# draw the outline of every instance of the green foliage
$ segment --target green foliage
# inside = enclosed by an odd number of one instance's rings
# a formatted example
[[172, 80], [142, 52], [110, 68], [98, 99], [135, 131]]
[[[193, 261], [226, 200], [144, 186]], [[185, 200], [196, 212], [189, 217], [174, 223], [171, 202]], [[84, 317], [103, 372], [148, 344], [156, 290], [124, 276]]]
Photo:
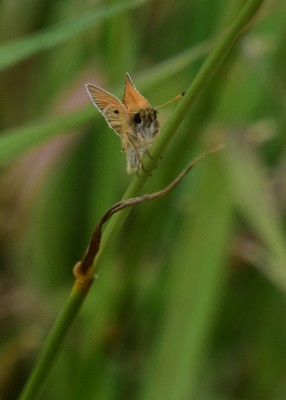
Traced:
[[[165, 146], [165, 133], [180, 125], [149, 180], [126, 176], [124, 154], [120, 153], [119, 141], [90, 102], [84, 88], [85, 82], [93, 82], [122, 97], [125, 71], [129, 72], [139, 90], [155, 106], [187, 89], [208, 54], [234, 20], [241, 8], [241, 1], [196, 1], [190, 2], [152, 1], [71, 1], [27, 2], [30, 12], [23, 10], [23, 2], [6, 0], [0, 3], [0, 32], [3, 42], [0, 48], [1, 122], [2, 134], [0, 138], [2, 251], [1, 284], [1, 365], [0, 398], [16, 399], [58, 312], [66, 302], [72, 281], [72, 266], [80, 259], [95, 225], [105, 210], [122, 197], [142, 191], [149, 193], [161, 189], [174, 178], [193, 157], [221, 142], [227, 144], [224, 150], [199, 164], [179, 187], [163, 199], [134, 208], [126, 220], [127, 214], [118, 214], [107, 227], [98, 265], [98, 276], [69, 335], [40, 399], [142, 399], [250, 400], [263, 399], [280, 400], [286, 397], [285, 371], [286, 333], [285, 314], [286, 262], [285, 237], [285, 48], [286, 4], [281, 0], [267, 1], [218, 70], [212, 70], [213, 80], [207, 87], [198, 86], [196, 102], [191, 108], [186, 97], [177, 105], [171, 104], [160, 110], [162, 135], [154, 147], [156, 154]], [[75, 315], [67, 313], [61, 335]], [[81, 304], [82, 298], [71, 300], [74, 313]]]
[[101, 22], [118, 15], [145, 3], [145, 0], [133, 1], [122, 4], [107, 5], [101, 10], [97, 10], [78, 17], [71, 21], [63, 22], [56, 26], [41, 31], [33, 36], [26, 38], [4, 45], [0, 48], [0, 71], [22, 60], [32, 56], [37, 53], [54, 47], [76, 37], [81, 33]]

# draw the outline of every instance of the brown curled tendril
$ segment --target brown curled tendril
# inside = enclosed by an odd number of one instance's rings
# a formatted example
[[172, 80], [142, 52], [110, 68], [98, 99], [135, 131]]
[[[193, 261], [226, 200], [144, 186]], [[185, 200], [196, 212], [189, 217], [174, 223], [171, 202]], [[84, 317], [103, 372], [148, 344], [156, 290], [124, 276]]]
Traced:
[[92, 278], [91, 275], [93, 263], [100, 247], [102, 235], [102, 227], [109, 218], [117, 212], [126, 208], [132, 206], [148, 201], [154, 200], [162, 197], [166, 195], [177, 186], [192, 168], [200, 161], [207, 156], [222, 149], [225, 145], [220, 145], [198, 156], [167, 186], [162, 190], [149, 194], [120, 201], [107, 210], [95, 228], [87, 248], [81, 261], [77, 262], [74, 268], [74, 275], [79, 280], [84, 281]]

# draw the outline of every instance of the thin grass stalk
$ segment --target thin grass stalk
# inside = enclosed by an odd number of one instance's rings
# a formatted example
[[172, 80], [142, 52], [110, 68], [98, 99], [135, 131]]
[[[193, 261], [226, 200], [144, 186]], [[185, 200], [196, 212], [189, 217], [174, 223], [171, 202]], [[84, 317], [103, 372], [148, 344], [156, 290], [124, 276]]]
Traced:
[[[101, 247], [89, 276], [82, 280], [78, 279], [75, 284], [69, 298], [57, 320], [39, 357], [37, 364], [20, 397], [20, 400], [34, 400], [42, 388], [45, 381], [58, 355], [63, 344], [64, 339], [73, 321], [76, 317], [87, 294], [92, 282], [94, 273], [98, 268], [101, 258], [110, 242], [119, 230], [130, 212], [130, 209], [126, 209], [112, 217], [103, 236]], [[201, 91], [205, 89], [219, 67], [230, 50], [236, 42], [240, 35], [263, 2], [263, 0], [249, 0], [212, 51], [196, 77], [192, 83], [163, 131], [152, 149], [153, 160], [145, 160], [145, 167], [151, 172], [155, 167], [164, 150], [170, 142], [180, 124], [191, 108], [194, 101]], [[143, 173], [139, 178], [134, 178], [124, 195], [123, 199], [138, 196], [142, 189], [149, 175]]]
[[[245, 6], [221, 39], [214, 48], [186, 92], [184, 96], [180, 101], [175, 111], [162, 131], [158, 139], [152, 148], [151, 152], [153, 159], [147, 158], [144, 161], [144, 167], [151, 172], [156, 166], [165, 149], [175, 134], [185, 117], [191, 109], [192, 105], [200, 92], [204, 90], [235, 43], [243, 31], [260, 7], [264, 0], [250, 0]], [[97, 270], [102, 254], [104, 254], [105, 248], [120, 229], [131, 209], [126, 209], [112, 218], [107, 227], [104, 233], [100, 251], [95, 261], [94, 269]], [[123, 197], [123, 199], [137, 196], [141, 191], [149, 175], [144, 173], [139, 178], [135, 177], [130, 184]]]
[[35, 369], [27, 383], [20, 397], [21, 400], [33, 399], [37, 398], [49, 372], [62, 346], [62, 344], [69, 330], [71, 325], [79, 311], [88, 291], [88, 287], [84, 288], [82, 285], [77, 287], [77, 289], [72, 291], [63, 310], [59, 315], [53, 327], [43, 348]]

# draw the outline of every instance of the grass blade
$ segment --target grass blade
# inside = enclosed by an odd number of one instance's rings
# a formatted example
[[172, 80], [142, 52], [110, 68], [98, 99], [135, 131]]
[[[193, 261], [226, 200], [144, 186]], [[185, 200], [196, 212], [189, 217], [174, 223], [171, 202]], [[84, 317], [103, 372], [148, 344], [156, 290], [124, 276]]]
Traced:
[[279, 216], [275, 207], [274, 202], [266, 188], [266, 180], [260, 163], [257, 157], [236, 141], [235, 143], [230, 140], [228, 148], [227, 169], [230, 174], [230, 179], [232, 183], [232, 189], [235, 201], [238, 206], [240, 211], [253, 231], [261, 241], [266, 249], [268, 254], [268, 261], [263, 271], [274, 282], [285, 291], [286, 289], [286, 272], [285, 268], [286, 262], [286, 250], [285, 239]]
[[[246, 3], [244, 7], [212, 51], [208, 57], [194, 80], [189, 87], [185, 95], [181, 100], [175, 111], [162, 131], [158, 139], [154, 144], [152, 148], [152, 153], [153, 159], [144, 159], [144, 165], [146, 169], [152, 171], [157, 165], [159, 159], [175, 134], [178, 128], [190, 110], [195, 100], [201, 91], [205, 89], [219, 67], [230, 50], [234, 45], [245, 27], [250, 21], [264, 1], [262, 0], [251, 0]], [[127, 209], [114, 216], [109, 223], [104, 233], [101, 248], [95, 263], [99, 263], [106, 246], [112, 236], [116, 234], [127, 217], [131, 209]], [[133, 179], [130, 185], [122, 198], [136, 197], [140, 192], [148, 178], [148, 174], [142, 174], [139, 179], [137, 177]]]
[[231, 220], [232, 210], [226, 173], [219, 156], [207, 160], [207, 166], [204, 170], [203, 178], [198, 192], [192, 202], [196, 213], [187, 217], [179, 239], [174, 249], [169, 280], [170, 294], [167, 303], [166, 314], [161, 325], [164, 329], [155, 344], [155, 359], [146, 379], [146, 385], [142, 399], [154, 400], [160, 398], [167, 400], [193, 399], [206, 354], [206, 348], [211, 335], [217, 309], [220, 301], [224, 281], [225, 265], [228, 254], [228, 247], [231, 236]]
[[74, 20], [62, 23], [58, 25], [46, 29], [30, 37], [25, 38], [5, 44], [0, 47], [0, 71], [25, 59], [41, 51], [49, 49], [75, 37], [86, 30], [107, 19], [142, 5], [148, 0], [133, 0], [125, 2], [113, 4], [105, 7], [92, 13], [88, 13], [81, 16]]

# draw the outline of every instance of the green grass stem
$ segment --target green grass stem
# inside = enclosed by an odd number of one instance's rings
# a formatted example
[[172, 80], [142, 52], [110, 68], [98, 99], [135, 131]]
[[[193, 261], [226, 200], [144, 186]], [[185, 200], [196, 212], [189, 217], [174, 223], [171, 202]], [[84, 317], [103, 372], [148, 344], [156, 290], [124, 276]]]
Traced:
[[36, 367], [19, 398], [21, 400], [35, 399], [39, 394], [47, 377], [47, 376], [59, 353], [66, 336], [69, 331], [70, 327], [79, 311], [86, 296], [87, 291], [77, 286], [77, 290], [73, 290], [62, 311], [59, 315], [40, 354]]
[[[263, 2], [263, 0], [249, 0], [234, 21], [226, 31], [213, 50], [202, 67], [197, 76], [191, 84], [184, 97], [181, 101], [152, 149], [153, 160], [146, 160], [146, 167], [151, 171], [156, 165], [165, 148], [169, 144], [177, 129], [190, 110], [194, 101], [199, 94], [207, 85], [232, 47], [235, 43], [242, 32]], [[50, 371], [63, 344], [64, 339], [69, 329], [72, 322], [76, 317], [78, 313], [87, 292], [82, 291], [79, 285], [77, 290], [73, 291], [48, 338], [47, 342], [41, 354], [34, 370], [24, 389], [20, 398], [22, 400], [30, 400], [35, 399], [42, 387]], [[126, 209], [112, 218], [106, 229], [103, 237], [101, 249], [94, 266], [94, 271], [98, 269], [100, 260], [111, 241], [119, 230], [127, 217], [130, 211]], [[135, 177], [125, 193], [124, 198], [134, 197], [139, 195], [148, 177], [146, 174], [142, 174], [139, 178]]]
[[[146, 169], [152, 171], [156, 166], [165, 149], [175, 134], [178, 128], [190, 110], [195, 100], [201, 91], [205, 89], [223, 61], [241, 34], [241, 33], [255, 14], [263, 2], [263, 0], [250, 0], [245, 6], [217, 44], [206, 60], [199, 72], [189, 87], [184, 96], [180, 101], [175, 111], [168, 121], [152, 148], [152, 155], [153, 159], [147, 158], [143, 161]], [[95, 269], [97, 269], [102, 255], [106, 247], [119, 230], [130, 212], [131, 207], [113, 216], [104, 233], [100, 250], [95, 260]], [[139, 194], [149, 176], [144, 173], [139, 178], [135, 177], [122, 198], [136, 197]]]

